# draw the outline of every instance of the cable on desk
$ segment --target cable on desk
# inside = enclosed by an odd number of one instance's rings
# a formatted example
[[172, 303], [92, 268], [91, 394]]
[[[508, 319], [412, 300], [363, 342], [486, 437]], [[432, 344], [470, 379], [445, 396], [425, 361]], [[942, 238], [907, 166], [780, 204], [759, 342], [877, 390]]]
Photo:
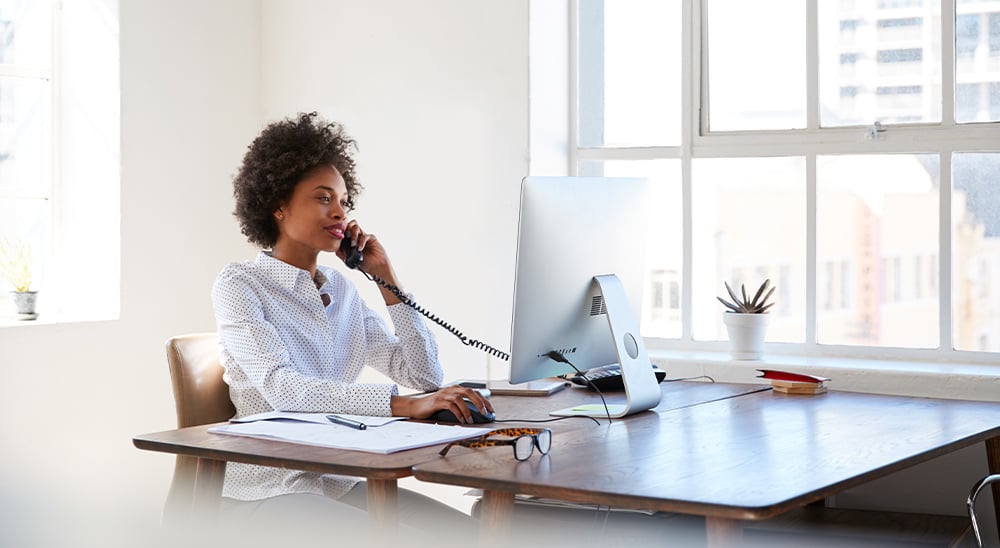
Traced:
[[610, 425], [612, 423], [608, 406], [602, 392], [597, 387], [593, 382], [589, 379], [573, 364], [560, 352], [554, 350], [544, 354], [554, 361], [567, 364], [571, 367], [588, 383], [589, 387], [598, 393], [604, 406], [609, 423]]
[[684, 381], [702, 379], [708, 379], [712, 383], [717, 382], [711, 376], [705, 375], [700, 375], [698, 376], [668, 379], [664, 379], [662, 382], [669, 382]]

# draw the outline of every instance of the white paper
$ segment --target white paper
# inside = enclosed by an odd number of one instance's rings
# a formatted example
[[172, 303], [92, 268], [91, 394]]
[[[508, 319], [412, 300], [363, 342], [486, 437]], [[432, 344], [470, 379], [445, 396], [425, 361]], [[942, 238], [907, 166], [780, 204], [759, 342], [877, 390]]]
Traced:
[[362, 430], [326, 422], [325, 414], [321, 414], [324, 418], [324, 423], [296, 420], [258, 420], [253, 422], [231, 423], [208, 429], [210, 433], [244, 436], [341, 449], [355, 450], [374, 453], [387, 454], [409, 449], [445, 443], [486, 434], [493, 429], [420, 423], [398, 420], [390, 421], [379, 427], [372, 427]]

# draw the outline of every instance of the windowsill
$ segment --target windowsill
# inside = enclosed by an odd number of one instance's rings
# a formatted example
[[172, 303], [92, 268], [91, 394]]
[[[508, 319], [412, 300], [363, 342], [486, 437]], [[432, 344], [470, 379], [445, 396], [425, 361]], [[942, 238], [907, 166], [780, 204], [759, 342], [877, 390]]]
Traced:
[[765, 355], [762, 360], [732, 360], [726, 352], [694, 351], [678, 351], [650, 349], [649, 354], [652, 362], [667, 371], [667, 378], [683, 378], [707, 375], [719, 382], [742, 382], [765, 383], [758, 375], [757, 369], [778, 369], [827, 377], [832, 379], [826, 383], [829, 389], [846, 391], [1000, 402], [1000, 367], [993, 365], [889, 360], [781, 355]]
[[79, 315], [48, 313], [39, 313], [36, 319], [30, 320], [23, 320], [19, 319], [13, 314], [0, 314], [0, 329], [19, 327], [25, 327], [46, 325], [69, 324], [99, 322], [119, 319], [115, 317], [108, 316], [104, 317], [94, 314], [86, 316]]

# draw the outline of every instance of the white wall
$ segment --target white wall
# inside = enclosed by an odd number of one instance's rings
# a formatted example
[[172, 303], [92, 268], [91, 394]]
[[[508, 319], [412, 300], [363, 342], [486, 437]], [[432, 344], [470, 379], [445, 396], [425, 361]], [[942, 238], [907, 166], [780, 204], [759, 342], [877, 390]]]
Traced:
[[[418, 303], [468, 335], [504, 350], [508, 350], [520, 178], [527, 174], [528, 136], [527, 79], [527, 2], [446, 0], [423, 1], [381, 0], [333, 2], [268, 0], [263, 3], [263, 100], [265, 119], [272, 120], [302, 111], [316, 110], [328, 118], [342, 122], [359, 144], [358, 175], [365, 188], [353, 216], [387, 247], [404, 290], [411, 292]], [[448, 377], [485, 377], [486, 355], [464, 346], [441, 328], [435, 328]], [[371, 283], [354, 274], [374, 305], [381, 302]], [[336, 266], [341, 262], [331, 255], [321, 262]]]
[[[156, 544], [151, 534], [136, 543], [135, 531], [153, 534], [174, 465], [170, 456], [134, 449], [130, 436], [173, 427], [173, 402], [162, 346], [172, 334], [215, 329], [208, 289], [224, 262], [254, 256], [232, 217], [231, 179], [249, 142], [267, 120], [311, 109], [344, 121], [361, 144], [360, 174], [367, 187], [357, 216], [388, 245], [402, 280], [428, 307], [476, 336], [507, 346], [517, 186], [526, 169], [527, 101], [526, 2], [265, 2], [241, 0], [130, 0], [121, 2], [122, 313], [119, 321], [56, 325], [26, 325], [0, 329], [0, 441], [0, 546], [135, 546]], [[450, 372], [482, 375], [484, 358], [451, 345], [444, 352]]]

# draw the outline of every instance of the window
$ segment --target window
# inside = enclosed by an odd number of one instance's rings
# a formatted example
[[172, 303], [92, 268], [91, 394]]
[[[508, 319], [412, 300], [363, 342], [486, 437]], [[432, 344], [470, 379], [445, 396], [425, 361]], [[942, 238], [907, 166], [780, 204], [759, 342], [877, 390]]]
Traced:
[[956, 86], [955, 103], [956, 119], [960, 121], [974, 121], [979, 119], [980, 105], [980, 84], [959, 84]]
[[920, 94], [923, 89], [919, 86], [881, 86], [876, 89], [876, 95], [895, 95], [916, 94]]
[[952, 164], [952, 192], [953, 208], [951, 237], [955, 268], [952, 274], [952, 295], [956, 312], [953, 317], [956, 347], [963, 350], [984, 350], [994, 352], [1000, 351], [1000, 340], [995, 337], [990, 341], [993, 347], [983, 348], [977, 342], [978, 333], [994, 330], [1000, 323], [1000, 284], [996, 280], [996, 271], [989, 266], [1000, 263], [1000, 201], [997, 197], [997, 181], [1000, 176], [1000, 153], [961, 153], [954, 156]]
[[995, 85], [1000, 79], [997, 75], [996, 63], [1000, 54], [1000, 7], [976, 0], [955, 0], [957, 14], [955, 34], [956, 60], [954, 68], [956, 84], [962, 91], [955, 96], [956, 121], [961, 123], [1000, 121], [1000, 114], [991, 105], [1000, 99], [1000, 90]]
[[853, 298], [853, 285], [852, 280], [853, 270], [848, 260], [844, 260], [840, 262], [840, 309], [846, 309], [852, 306]]
[[1000, 120], [1000, 83], [996, 82], [991, 82], [989, 85], [989, 89], [988, 93], [990, 106], [989, 111], [988, 120]]
[[[51, 12], [44, 2], [0, 0], [0, 237], [20, 239], [27, 244], [35, 261], [35, 279], [42, 277], [49, 267], [41, 250], [50, 237], [51, 166], [52, 114]], [[37, 279], [32, 288], [37, 289]]]
[[[789, 352], [839, 356], [866, 355], [874, 348], [896, 357], [996, 362], [1000, 337], [982, 337], [1000, 324], [1000, 283], [983, 279], [1000, 271], [1000, 84], [993, 60], [983, 56], [987, 23], [990, 44], [1000, 41], [1000, 10], [995, 3], [960, 0], [948, 4], [935, 0], [774, 0], [767, 11], [745, 0], [698, 0], [691, 2], [577, 0], [573, 4], [571, 112], [577, 113], [569, 137], [569, 170], [576, 175], [647, 175], [657, 187], [655, 224], [650, 235], [647, 288], [655, 295], [643, 305], [642, 330], [651, 347], [722, 349], [726, 336], [715, 297], [724, 291], [723, 281], [755, 287], [767, 276], [777, 287], [768, 341]], [[632, 101], [622, 81], [634, 86]], [[954, 13], [941, 14], [942, 6], [954, 6]]]
[[679, 322], [680, 300], [679, 272], [659, 269], [651, 272], [648, 302], [644, 308], [647, 312], [646, 324], [648, 329], [650, 323], [661, 324], [662, 328], [669, 329], [671, 324]]
[[883, 29], [894, 28], [898, 27], [919, 26], [922, 24], [922, 18], [918, 17], [910, 17], [908, 18], [903, 18], [883, 19], [879, 20], [877, 24], [878, 28]]
[[845, 19], [840, 21], [840, 32], [852, 32], [856, 31], [863, 22], [857, 19]]
[[[20, 238], [30, 246], [34, 264], [33, 289], [39, 290], [39, 321], [68, 321], [116, 318], [119, 305], [119, 198], [118, 9], [116, 0], [0, 0], [0, 237]], [[0, 325], [9, 325], [4, 316], [0, 314]], [[7, 298], [4, 287], [0, 299]]]
[[990, 13], [988, 18], [989, 24], [989, 51], [991, 55], [995, 55], [1000, 54], [1000, 13]]
[[[707, 123], [712, 131], [803, 128], [806, 122], [805, 85], [806, 63], [805, 48], [789, 48], [788, 43], [803, 43], [806, 30], [803, 25], [788, 23], [805, 20], [805, 4], [800, 0], [772, 0], [768, 10], [762, 10], [753, 2], [726, 0], [704, 3], [712, 33], [708, 33], [708, 87], [709, 103], [713, 106]], [[624, 3], [621, 8], [639, 9], [636, 3]], [[674, 11], [679, 12], [679, 6], [674, 5]], [[675, 42], [675, 49], [681, 45]]]
[[923, 59], [923, 50], [919, 48], [910, 48], [906, 49], [890, 49], [878, 51], [877, 58], [879, 63], [891, 63], [918, 62]]
[[[670, 41], [680, 34], [679, 20], [671, 15], [670, 3], [647, 0], [622, 4], [590, 0], [585, 2], [587, 7], [579, 12], [579, 27], [590, 38], [582, 43], [578, 53], [581, 59], [579, 75], [579, 143], [585, 146], [621, 146], [647, 144], [662, 145], [675, 145], [679, 143], [679, 112], [676, 108], [681, 89], [678, 81], [668, 75], [677, 73], [680, 66], [679, 50]], [[652, 118], [659, 121], [654, 124], [648, 123]]]
[[921, 7], [926, 0], [878, 0], [878, 8], [881, 9], [905, 8], [916, 7]]
[[980, 38], [979, 23], [980, 18], [978, 14], [959, 14], [956, 19], [956, 56], [959, 58], [970, 58], [974, 57]]
[[836, 282], [836, 277], [834, 272], [835, 264], [833, 261], [826, 261], [824, 264], [824, 270], [823, 274], [826, 278], [825, 289], [825, 297], [823, 300], [824, 304], [823, 308], [826, 310], [830, 310], [834, 308], [834, 300], [836, 292], [835, 284]]

